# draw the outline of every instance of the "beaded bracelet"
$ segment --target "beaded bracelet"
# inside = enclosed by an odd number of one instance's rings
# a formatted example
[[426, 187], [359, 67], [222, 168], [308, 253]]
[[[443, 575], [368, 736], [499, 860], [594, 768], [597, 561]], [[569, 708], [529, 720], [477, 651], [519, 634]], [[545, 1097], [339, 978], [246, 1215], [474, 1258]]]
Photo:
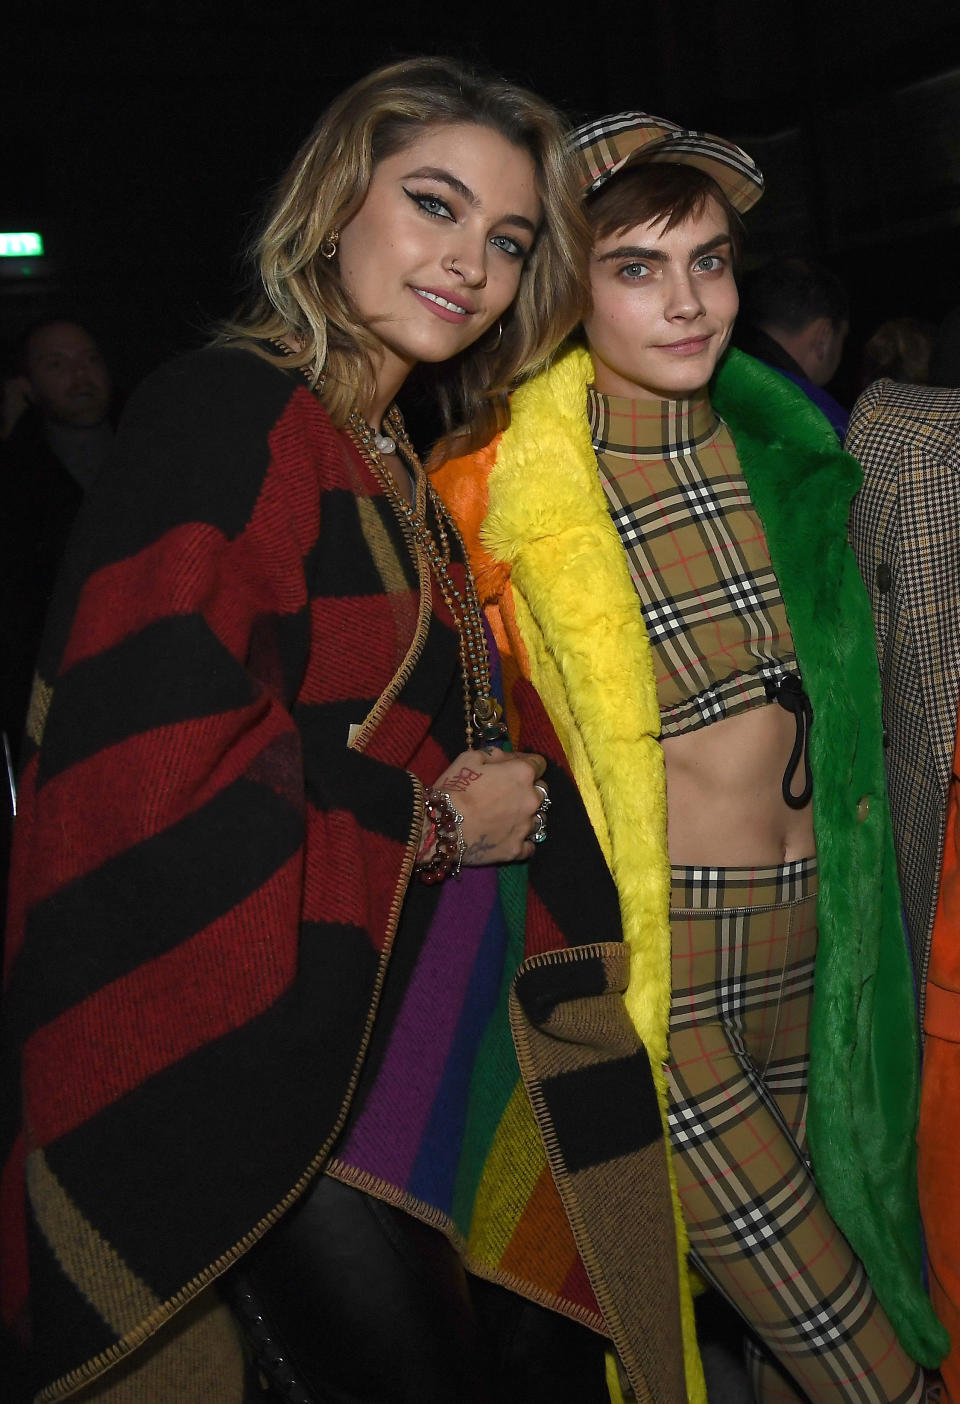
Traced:
[[427, 815], [435, 832], [435, 849], [432, 858], [423, 864], [417, 864], [416, 869], [422, 881], [428, 884], [438, 883], [450, 876], [459, 877], [462, 860], [466, 847], [462, 834], [463, 817], [457, 810], [448, 794], [428, 787], [425, 792], [425, 804]]

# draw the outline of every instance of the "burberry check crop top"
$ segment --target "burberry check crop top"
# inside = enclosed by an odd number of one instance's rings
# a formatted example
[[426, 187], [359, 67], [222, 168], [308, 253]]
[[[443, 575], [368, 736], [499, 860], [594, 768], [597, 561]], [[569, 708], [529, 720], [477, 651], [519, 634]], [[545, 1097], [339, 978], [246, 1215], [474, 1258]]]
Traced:
[[601, 478], [640, 599], [653, 654], [663, 737], [679, 735], [776, 699], [793, 711], [791, 693], [801, 696], [793, 642], [760, 520], [752, 504], [731, 435], [706, 398], [694, 401], [645, 401], [604, 395], [588, 387], [588, 413]]

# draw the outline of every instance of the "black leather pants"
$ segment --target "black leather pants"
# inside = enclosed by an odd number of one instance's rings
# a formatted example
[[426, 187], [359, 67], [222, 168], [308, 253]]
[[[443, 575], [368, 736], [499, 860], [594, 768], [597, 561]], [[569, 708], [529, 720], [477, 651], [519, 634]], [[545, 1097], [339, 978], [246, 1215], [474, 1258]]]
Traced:
[[588, 1329], [465, 1272], [454, 1250], [440, 1233], [388, 1205], [321, 1174], [305, 1198], [224, 1281], [225, 1291], [250, 1338], [270, 1338], [274, 1378], [284, 1381], [270, 1397], [298, 1404], [571, 1404], [607, 1404], [603, 1340]]

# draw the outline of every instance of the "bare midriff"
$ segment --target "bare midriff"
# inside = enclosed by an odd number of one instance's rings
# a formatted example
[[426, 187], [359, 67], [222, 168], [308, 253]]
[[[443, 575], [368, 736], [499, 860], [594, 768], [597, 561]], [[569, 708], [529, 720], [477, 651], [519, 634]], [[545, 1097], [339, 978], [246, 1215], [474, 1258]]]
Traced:
[[[782, 780], [796, 737], [795, 717], [775, 703], [754, 708], [662, 742], [666, 770], [669, 862], [678, 866], [753, 867], [771, 866], [815, 855], [812, 803], [797, 811], [786, 804], [782, 794]], [[805, 781], [804, 764], [802, 760], [791, 788], [799, 794]]]

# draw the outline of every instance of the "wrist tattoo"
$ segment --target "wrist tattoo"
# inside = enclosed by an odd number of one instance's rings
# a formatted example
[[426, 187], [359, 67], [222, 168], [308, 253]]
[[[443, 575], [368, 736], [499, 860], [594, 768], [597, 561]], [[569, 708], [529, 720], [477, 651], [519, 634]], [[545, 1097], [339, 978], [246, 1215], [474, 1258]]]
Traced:
[[467, 845], [464, 851], [462, 861], [471, 866], [481, 866], [486, 862], [489, 854], [495, 849], [496, 845], [486, 840], [487, 836], [483, 835], [478, 839]]

